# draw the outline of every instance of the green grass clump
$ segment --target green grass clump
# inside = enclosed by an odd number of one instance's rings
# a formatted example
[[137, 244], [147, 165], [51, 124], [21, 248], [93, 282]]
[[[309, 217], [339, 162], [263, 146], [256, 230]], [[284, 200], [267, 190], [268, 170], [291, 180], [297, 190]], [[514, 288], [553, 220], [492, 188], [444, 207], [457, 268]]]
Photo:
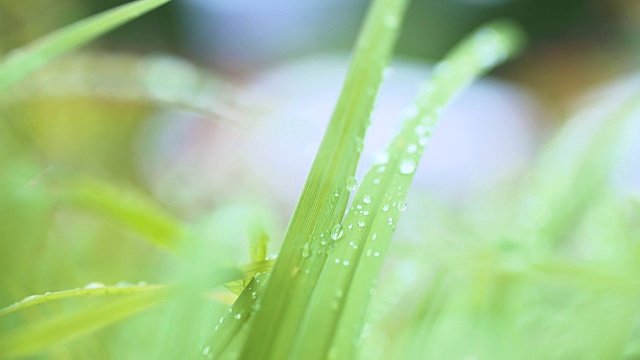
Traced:
[[[376, 95], [400, 30], [409, 0], [377, 0], [372, 3], [353, 54], [343, 88], [276, 258], [267, 256], [272, 224], [264, 209], [254, 206], [222, 205], [204, 219], [183, 220], [137, 187], [71, 171], [41, 177], [46, 170], [15, 134], [14, 123], [0, 119], [0, 212], [5, 218], [0, 237], [2, 301], [21, 299], [27, 289], [40, 289], [38, 273], [19, 260], [30, 259], [50, 267], [47, 272], [77, 276], [74, 266], [66, 267], [60, 262], [85, 265], [94, 250], [112, 278], [147, 275], [151, 285], [142, 282], [92, 283], [82, 288], [38, 293], [0, 310], [0, 358], [19, 358], [46, 354], [54, 358], [75, 358], [103, 352], [105, 358], [353, 359], [371, 357], [380, 338], [388, 344], [377, 354], [381, 358], [616, 358], [637, 356], [640, 347], [636, 320], [640, 290], [636, 279], [640, 225], [638, 199], [621, 199], [608, 188], [606, 180], [616, 159], [616, 145], [638, 106], [637, 94], [621, 100], [604, 121], [584, 132], [580, 113], [557, 134], [528, 175], [514, 186], [516, 196], [462, 211], [432, 207], [413, 231], [420, 245], [393, 248], [392, 237], [407, 205], [407, 192], [444, 108], [474, 80], [515, 55], [524, 43], [519, 27], [507, 21], [492, 22], [472, 33], [439, 62], [403, 115], [402, 128], [362, 179], [354, 178]], [[46, 87], [29, 87], [27, 76], [62, 54], [168, 1], [140, 0], [78, 22], [7, 56], [0, 66], [0, 104], [8, 104], [20, 97], [12, 89], [47, 95]], [[161, 76], [149, 74], [155, 90], [135, 89], [127, 96], [117, 91], [105, 96], [147, 103], [170, 104], [198, 112], [226, 116], [224, 106], [204, 106], [202, 99], [228, 88], [209, 76], [198, 93], [174, 87]], [[415, 266], [420, 287], [402, 287], [404, 274], [382, 268], [388, 258]], [[250, 262], [240, 266], [227, 247], [238, 238], [246, 239]], [[205, 73], [175, 60], [168, 66], [187, 77]], [[101, 241], [115, 241], [122, 253], [106, 253], [99, 245]], [[131, 262], [124, 272], [109, 268], [121, 257]], [[54, 260], [34, 259], [32, 252], [40, 249]], [[60, 238], [80, 239], [66, 249]], [[397, 307], [383, 306], [395, 300]]]

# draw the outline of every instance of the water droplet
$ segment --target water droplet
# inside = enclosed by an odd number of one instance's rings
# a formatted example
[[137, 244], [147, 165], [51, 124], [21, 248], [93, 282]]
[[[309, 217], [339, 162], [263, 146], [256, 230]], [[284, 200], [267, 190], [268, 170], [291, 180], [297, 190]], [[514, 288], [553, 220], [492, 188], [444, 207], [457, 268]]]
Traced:
[[418, 136], [422, 136], [426, 134], [429, 132], [429, 128], [427, 126], [423, 125], [419, 125], [415, 127], [415, 132]]
[[375, 241], [377, 238], [377, 233], [374, 233], [372, 236], [372, 240]]
[[115, 284], [118, 287], [130, 287], [134, 285], [134, 284], [128, 281], [120, 281]]
[[240, 320], [242, 317], [241, 313], [239, 313], [234, 316], [235, 319]]
[[414, 144], [409, 144], [407, 147], [407, 153], [412, 154], [416, 152], [417, 150], [417, 146]]
[[337, 264], [341, 263], [340, 262], [340, 259], [337, 258], [333, 261]]
[[210, 353], [210, 346], [206, 346], [202, 351], [202, 354], [206, 356], [207, 355]]
[[86, 289], [90, 289], [103, 288], [106, 286], [102, 283], [98, 282], [92, 282], [88, 284], [83, 288]]
[[372, 253], [372, 250], [370, 249], [369, 248], [366, 252], [366, 257], [371, 257]]
[[369, 211], [367, 210], [365, 210], [361, 213], [365, 216], [369, 215]]
[[350, 263], [350, 261], [348, 260], [344, 260], [343, 263], [344, 266], [348, 266]]
[[389, 154], [385, 151], [380, 151], [376, 153], [373, 158], [373, 164], [376, 165], [381, 165], [386, 164], [389, 160]]
[[327, 248], [325, 252], [328, 255], [333, 251], [335, 247], [334, 244], [330, 244]]
[[379, 178], [375, 178], [373, 181], [373, 184], [378, 184], [380, 183], [380, 179]]
[[359, 221], [358, 224], [359, 227], [363, 227], [365, 226], [365, 222], [363, 221]]
[[303, 247], [302, 253], [302, 257], [304, 258], [308, 258], [310, 255], [310, 251], [309, 247], [310, 243], [308, 242], [306, 242]]
[[346, 189], [350, 192], [352, 192], [356, 190], [358, 186], [358, 183], [356, 178], [354, 177], [348, 177], [346, 180]]
[[383, 212], [387, 212], [389, 210], [389, 206], [390, 205], [387, 204], [383, 205], [382, 210]]
[[379, 257], [380, 255], [380, 253], [378, 252], [374, 252], [373, 255], [375, 257]]
[[425, 147], [428, 143], [428, 138], [425, 136], [419, 138], [419, 145], [423, 147]]
[[416, 163], [414, 160], [410, 159], [405, 159], [400, 163], [399, 170], [401, 174], [408, 175], [414, 173], [416, 169]]
[[344, 232], [343, 228], [341, 224], [337, 224], [332, 228], [331, 233], [331, 238], [335, 241], [336, 241], [342, 238], [344, 234]]
[[366, 194], [364, 195], [363, 195], [362, 199], [363, 203], [368, 204], [372, 203], [371, 202], [371, 196], [370, 194]]
[[407, 202], [405, 202], [401, 204], [399, 202], [398, 206], [398, 210], [402, 212], [404, 212], [408, 207], [408, 206]]

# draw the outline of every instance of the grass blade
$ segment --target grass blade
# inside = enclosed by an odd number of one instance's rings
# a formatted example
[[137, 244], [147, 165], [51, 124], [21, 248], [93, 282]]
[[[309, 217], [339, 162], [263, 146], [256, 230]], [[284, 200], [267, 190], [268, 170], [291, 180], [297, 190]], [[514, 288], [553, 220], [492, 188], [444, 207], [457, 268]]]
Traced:
[[590, 107], [573, 117], [556, 135], [545, 148], [531, 174], [531, 182], [525, 191], [517, 217], [515, 232], [541, 254], [551, 251], [563, 242], [587, 207], [600, 195], [607, 185], [607, 177], [614, 166], [621, 137], [640, 106], [640, 93], [633, 91], [615, 99], [615, 105], [608, 107], [606, 114], [596, 114], [595, 118]]
[[28, 75], [62, 54], [87, 43], [96, 38], [170, 1], [171, 0], [139, 0], [115, 8], [87, 18], [70, 25], [48, 35], [23, 48], [13, 50], [0, 64], [0, 93], [25, 78]]
[[32, 295], [12, 305], [0, 310], [0, 317], [38, 305], [46, 302], [80, 297], [91, 296], [120, 295], [129, 294], [157, 290], [165, 286], [155, 285], [141, 285], [119, 286], [112, 286], [88, 287], [49, 293], [39, 295]]
[[172, 294], [168, 289], [160, 289], [129, 295], [125, 298], [99, 305], [92, 306], [73, 314], [58, 316], [46, 321], [31, 324], [0, 334], [0, 354], [6, 357], [14, 357], [34, 355], [53, 345], [102, 328], [128, 317], [147, 308], [168, 300]]
[[315, 285], [315, 281], [325, 263], [326, 242], [321, 238], [328, 237], [331, 230], [342, 218], [348, 199], [347, 180], [354, 175], [359, 158], [362, 142], [377, 91], [397, 37], [408, 0], [378, 0], [373, 3], [359, 38], [357, 47], [335, 110], [322, 141], [286, 233], [284, 243], [265, 290], [254, 324], [251, 328], [241, 358], [288, 358], [297, 338], [298, 329], [306, 311], [308, 302]]
[[0, 104], [29, 100], [35, 97], [70, 98], [95, 98], [170, 106], [194, 112], [210, 118], [236, 124], [243, 117], [236, 109], [234, 98], [238, 92], [232, 85], [209, 71], [193, 65], [182, 59], [169, 56], [138, 56], [100, 52], [83, 52], [56, 60], [46, 67], [44, 71], [37, 72], [23, 82], [7, 91], [0, 100]]
[[123, 297], [107, 302], [94, 305], [73, 313], [60, 315], [48, 320], [30, 323], [0, 334], [0, 355], [9, 357], [29, 356], [43, 351], [51, 346], [100, 329], [122, 320], [143, 310], [161, 303], [208, 289], [227, 282], [253, 275], [270, 267], [271, 263], [266, 261], [245, 265], [242, 270], [230, 268], [217, 267], [208, 273], [196, 274], [185, 281], [176, 285], [138, 286], [127, 287], [113, 286], [84, 289], [77, 289], [29, 297], [18, 303], [0, 310], [0, 316], [11, 314], [30, 307], [52, 301], [90, 296], [120, 295]]
[[[506, 22], [495, 22], [478, 30], [452, 51], [435, 69], [430, 80], [423, 86], [417, 98], [407, 111], [403, 128], [371, 170], [366, 174], [344, 221], [344, 235], [328, 258], [328, 262], [318, 282], [318, 287], [329, 291], [315, 292], [309, 319], [301, 337], [304, 341], [300, 348], [312, 353], [323, 352], [325, 357], [352, 358], [358, 349], [356, 345], [364, 324], [367, 306], [385, 254], [400, 213], [406, 209], [405, 199], [419, 161], [443, 108], [478, 76], [506, 60], [518, 50], [522, 41], [522, 33], [513, 25]], [[327, 316], [329, 303], [338, 316]], [[334, 344], [325, 341], [332, 339]]]
[[98, 179], [85, 177], [67, 180], [63, 189], [58, 191], [58, 195], [63, 203], [101, 214], [122, 224], [142, 235], [153, 244], [176, 255], [185, 256], [183, 242], [187, 233], [182, 223], [161, 206], [144, 194], [129, 188], [119, 187]]

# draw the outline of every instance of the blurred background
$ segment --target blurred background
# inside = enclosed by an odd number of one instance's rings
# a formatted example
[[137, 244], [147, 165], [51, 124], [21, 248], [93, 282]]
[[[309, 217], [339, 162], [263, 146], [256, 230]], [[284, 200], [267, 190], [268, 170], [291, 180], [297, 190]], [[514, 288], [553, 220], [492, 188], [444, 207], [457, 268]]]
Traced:
[[[6, 164], [2, 180], [23, 187], [59, 173], [84, 173], [143, 190], [184, 221], [193, 221], [226, 204], [240, 202], [259, 204], [277, 213], [274, 238], [278, 240], [296, 201], [339, 92], [352, 46], [367, 7], [367, 1], [223, 0], [176, 0], [52, 64], [3, 97], [0, 106]], [[508, 17], [519, 23], [530, 37], [523, 54], [473, 86], [450, 107], [416, 177], [415, 191], [448, 205], [461, 208], [490, 189], [500, 188], [527, 168], [541, 145], [571, 111], [577, 99], [602, 85], [635, 72], [639, 58], [640, 5], [635, 1], [577, 0], [417, 0], [412, 3], [374, 115], [359, 174], [367, 169], [372, 154], [384, 147], [397, 128], [403, 107], [408, 103], [433, 64], [462, 37], [489, 19]], [[74, 0], [0, 0], [0, 51], [7, 52], [74, 21], [121, 4], [126, 1]], [[624, 187], [638, 190], [637, 171], [626, 170]], [[86, 236], [113, 236], [88, 226]], [[2, 243], [16, 234], [6, 230]], [[85, 273], [86, 277], [102, 278], [105, 274]], [[23, 220], [15, 219], [18, 232], [28, 215]], [[88, 222], [79, 220], [79, 235]], [[633, 150], [626, 163], [633, 162]]]
[[[48, 66], [0, 98], [0, 270], [12, 277], [2, 276], [0, 307], [31, 294], [76, 287], [96, 280], [111, 284], [122, 280], [160, 283], [169, 280], [174, 260], [110, 222], [79, 209], [61, 207], [47, 190], [59, 174], [86, 174], [123, 187], [134, 188], [160, 203], [168, 213], [192, 224], [231, 204], [251, 204], [270, 212], [274, 253], [297, 199], [340, 90], [352, 47], [369, 1], [361, 0], [300, 1], [296, 0], [176, 0]], [[640, 53], [640, 2], [621, 0], [413, 0], [391, 65], [387, 72], [365, 148], [360, 175], [368, 168], [371, 156], [388, 142], [396, 131], [403, 110], [430, 69], [459, 40], [486, 21], [507, 17], [522, 25], [530, 40], [522, 54], [475, 84], [448, 109], [417, 175], [406, 224], [420, 224], [431, 209], [426, 200], [454, 209], [462, 209], [498, 190], [508, 193], [509, 185], [530, 167], [541, 146], [594, 90], [613, 95], [634, 92]], [[0, 52], [4, 54], [67, 24], [126, 2], [119, 0], [0, 0]], [[640, 193], [640, 150], [634, 140], [640, 136], [640, 118], [629, 129], [622, 163], [612, 183], [623, 193]], [[397, 263], [394, 271], [407, 289], [419, 282], [417, 261]], [[246, 234], [238, 232], [226, 249], [236, 262], [248, 262]], [[398, 229], [401, 249], [420, 241], [420, 235], [401, 225]], [[105, 347], [97, 342], [82, 346]]]

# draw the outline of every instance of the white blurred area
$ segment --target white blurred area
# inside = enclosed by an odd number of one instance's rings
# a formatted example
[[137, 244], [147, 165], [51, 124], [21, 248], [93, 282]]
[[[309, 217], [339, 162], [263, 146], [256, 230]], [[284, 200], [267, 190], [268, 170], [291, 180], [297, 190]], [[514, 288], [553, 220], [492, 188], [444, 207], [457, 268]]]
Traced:
[[[141, 142], [141, 160], [144, 176], [157, 196], [174, 206], [188, 212], [238, 200], [249, 200], [277, 205], [287, 216], [295, 205], [337, 99], [348, 64], [348, 56], [312, 57], [280, 65], [255, 76], [248, 84], [242, 98], [246, 106], [255, 110], [237, 126], [216, 124], [186, 113], [163, 113], [149, 123]], [[414, 189], [451, 204], [463, 203], [517, 175], [530, 164], [539, 143], [537, 127], [540, 115], [537, 105], [523, 90], [512, 84], [490, 78], [481, 80], [464, 92], [445, 112], [415, 176]], [[419, 85], [429, 75], [429, 65], [404, 60], [394, 62], [384, 81], [366, 138], [358, 174], [359, 180], [370, 165], [373, 153], [384, 148], [399, 128], [403, 110], [413, 98]]]

